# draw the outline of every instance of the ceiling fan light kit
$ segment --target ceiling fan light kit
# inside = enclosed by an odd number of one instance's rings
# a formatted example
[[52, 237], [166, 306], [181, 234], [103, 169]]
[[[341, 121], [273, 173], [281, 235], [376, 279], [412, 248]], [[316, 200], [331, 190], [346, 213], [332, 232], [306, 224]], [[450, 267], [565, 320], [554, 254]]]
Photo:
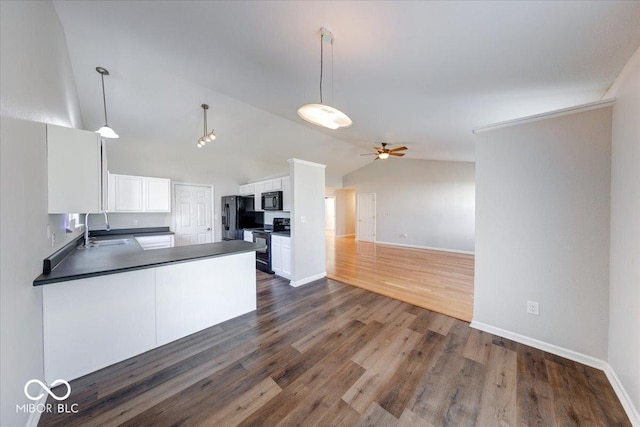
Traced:
[[376, 153], [361, 154], [361, 156], [372, 155], [376, 155], [376, 158], [373, 160], [387, 160], [390, 156], [401, 157], [406, 154], [399, 152], [409, 149], [405, 146], [403, 146], [390, 149], [391, 148], [387, 148], [388, 143], [381, 143], [382, 147], [374, 147]]
[[211, 142], [217, 138], [213, 129], [210, 133], [207, 130], [207, 111], [210, 107], [206, 104], [202, 104], [201, 107], [203, 109], [204, 119], [204, 127], [203, 136], [198, 139], [196, 146], [199, 148], [201, 148], [206, 145], [207, 142]]
[[324, 51], [323, 47], [325, 41], [329, 42], [333, 48], [333, 44], [334, 36], [330, 31], [323, 27], [321, 29], [321, 47], [320, 51], [321, 55], [320, 66], [320, 103], [313, 103], [304, 105], [298, 109], [298, 115], [305, 120], [310, 123], [334, 130], [341, 128], [350, 126], [353, 122], [345, 113], [333, 107], [323, 104], [323, 95], [322, 91], [323, 83], [323, 61]]
[[101, 75], [102, 89], [105, 124], [94, 133], [99, 133], [102, 138], [116, 139], [120, 137], [112, 128], [108, 126], [107, 114], [106, 99], [104, 83], [104, 76], [109, 74], [108, 70], [102, 67], [96, 67], [96, 71]]

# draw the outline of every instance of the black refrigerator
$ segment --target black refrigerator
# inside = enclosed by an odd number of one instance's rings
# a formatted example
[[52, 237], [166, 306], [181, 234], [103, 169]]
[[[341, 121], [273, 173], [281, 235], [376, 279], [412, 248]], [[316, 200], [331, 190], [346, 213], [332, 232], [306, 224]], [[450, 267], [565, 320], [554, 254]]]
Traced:
[[264, 212], [255, 212], [254, 205], [254, 197], [233, 196], [223, 196], [221, 200], [222, 218], [222, 240], [243, 240], [243, 230], [246, 228], [259, 228], [264, 226]]

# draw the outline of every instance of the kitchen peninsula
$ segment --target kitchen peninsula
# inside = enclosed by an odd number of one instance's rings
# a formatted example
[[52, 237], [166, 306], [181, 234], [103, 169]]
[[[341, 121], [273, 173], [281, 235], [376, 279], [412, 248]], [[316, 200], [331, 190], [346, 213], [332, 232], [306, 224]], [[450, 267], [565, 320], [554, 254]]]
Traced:
[[144, 251], [133, 236], [117, 235], [124, 240], [130, 239], [126, 244], [101, 246], [85, 249], [73, 247], [60, 263], [47, 274], [43, 274], [34, 281], [34, 286], [43, 285], [43, 306], [45, 379], [50, 382], [59, 379], [71, 380], [256, 309], [255, 251], [264, 247], [258, 244], [241, 241], [223, 242]]

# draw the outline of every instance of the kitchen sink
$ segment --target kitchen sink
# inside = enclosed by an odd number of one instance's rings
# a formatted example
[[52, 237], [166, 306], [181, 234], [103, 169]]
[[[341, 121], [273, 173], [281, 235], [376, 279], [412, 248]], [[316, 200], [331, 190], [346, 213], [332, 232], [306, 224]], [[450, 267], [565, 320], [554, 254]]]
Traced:
[[112, 239], [96, 240], [92, 240], [90, 243], [90, 247], [115, 246], [113, 245], [127, 245], [132, 244], [133, 239], [129, 238], [125, 238], [121, 239]]

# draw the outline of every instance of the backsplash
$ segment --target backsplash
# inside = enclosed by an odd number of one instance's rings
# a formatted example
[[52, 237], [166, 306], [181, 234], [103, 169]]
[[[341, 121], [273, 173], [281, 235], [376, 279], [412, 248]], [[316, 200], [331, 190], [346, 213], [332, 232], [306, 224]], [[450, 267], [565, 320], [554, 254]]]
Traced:
[[273, 218], [290, 218], [290, 212], [278, 211], [265, 211], [264, 214], [264, 220], [265, 224], [273, 225]]
[[[111, 229], [130, 228], [157, 227], [169, 226], [173, 229], [171, 213], [108, 213]], [[93, 214], [89, 216], [89, 226], [91, 230], [105, 229], [105, 222], [103, 214]], [[83, 214], [81, 221], [84, 221]]]

